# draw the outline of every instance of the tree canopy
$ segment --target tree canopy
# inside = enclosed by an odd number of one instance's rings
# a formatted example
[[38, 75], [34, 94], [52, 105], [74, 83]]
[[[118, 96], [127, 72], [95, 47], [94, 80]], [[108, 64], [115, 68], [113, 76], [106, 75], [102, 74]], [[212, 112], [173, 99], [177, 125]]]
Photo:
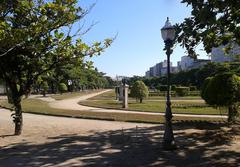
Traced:
[[[51, 0], [47, 1], [43, 0], [2, 0], [0, 7], [0, 76], [6, 83], [8, 85], [12, 100], [15, 107], [15, 133], [20, 135], [21, 131], [22, 120], [21, 107], [21, 96], [30, 92], [32, 84], [36, 81], [39, 76], [54, 68], [70, 63], [74, 61], [83, 64], [88, 64], [85, 58], [100, 54], [105, 48], [109, 47], [112, 41], [111, 39], [107, 39], [102, 42], [96, 42], [89, 46], [80, 39], [90, 28], [84, 29], [81, 22], [80, 22], [89, 11], [89, 9], [84, 9], [78, 6], [78, 0]], [[77, 23], [80, 29], [74, 30], [73, 28]]]
[[[229, 51], [232, 48], [234, 44], [240, 45], [240, 9], [239, 7], [240, 1], [238, 0], [182, 0], [182, 3], [186, 3], [187, 5], [192, 7], [191, 16], [185, 19], [183, 23], [176, 25], [177, 31], [177, 40], [181, 45], [187, 49], [189, 55], [196, 58], [197, 54], [195, 52], [195, 48], [201, 43], [203, 43], [204, 48], [207, 53], [210, 53], [212, 48], [222, 45], [226, 45], [225, 51]], [[226, 44], [231, 44], [227, 46]]]

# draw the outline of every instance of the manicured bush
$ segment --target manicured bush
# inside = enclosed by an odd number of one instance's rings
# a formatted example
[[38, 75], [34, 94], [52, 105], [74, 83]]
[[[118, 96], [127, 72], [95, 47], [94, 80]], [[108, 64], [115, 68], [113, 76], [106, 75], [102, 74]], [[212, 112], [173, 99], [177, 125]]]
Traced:
[[62, 93], [63, 93], [67, 91], [67, 87], [65, 83], [59, 83], [58, 88], [61, 94]]
[[140, 101], [141, 104], [143, 100], [143, 99], [147, 97], [148, 97], [149, 92], [147, 87], [144, 83], [143, 81], [136, 81], [133, 85], [131, 89], [130, 95], [131, 97], [135, 97], [136, 99]]
[[177, 86], [176, 85], [172, 85], [171, 87], [171, 91], [175, 91]]
[[206, 103], [213, 106], [222, 107], [228, 107], [228, 121], [230, 122], [234, 122], [236, 117], [238, 114], [238, 104], [240, 101], [240, 77], [234, 74], [230, 73], [222, 73], [224, 74], [219, 74], [213, 77], [209, 78], [206, 79], [204, 83], [202, 88], [201, 93], [202, 98], [206, 101]]
[[45, 96], [47, 91], [48, 91], [49, 87], [48, 83], [45, 81], [42, 83], [43, 95], [44, 96]]
[[175, 92], [176, 90], [176, 95], [179, 96], [185, 96], [189, 95], [190, 89], [189, 87], [176, 87]]

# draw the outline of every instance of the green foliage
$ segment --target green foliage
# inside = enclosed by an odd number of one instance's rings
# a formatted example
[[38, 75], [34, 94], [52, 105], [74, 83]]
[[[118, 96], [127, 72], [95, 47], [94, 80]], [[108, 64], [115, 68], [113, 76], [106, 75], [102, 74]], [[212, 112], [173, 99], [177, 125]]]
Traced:
[[49, 88], [49, 86], [47, 82], [45, 80], [42, 84], [42, 87], [45, 92], [47, 92]]
[[207, 91], [208, 86], [213, 77], [209, 77], [207, 78], [206, 78], [201, 88], [201, 97], [204, 99], [209, 99]]
[[[74, 32], [71, 28], [74, 23], [80, 22], [89, 11], [89, 9], [83, 9], [79, 6], [77, 0], [61, 1], [45, 1], [41, 0], [37, 1], [28, 0], [14, 1], [9, 1], [3, 0], [0, 7], [1, 11], [0, 15], [1, 19], [0, 24], [0, 66], [2, 67], [0, 71], [0, 78], [5, 80], [11, 89], [16, 90], [16, 84], [20, 85], [19, 97], [29, 91], [32, 85], [38, 78], [40, 76], [52, 69], [58, 68], [67, 64], [73, 64], [73, 62], [78, 62], [82, 68], [90, 63], [84, 61], [84, 57], [91, 57], [94, 55], [98, 55], [103, 52], [105, 48], [109, 47], [112, 42], [112, 39], [107, 39], [102, 42], [96, 42], [91, 45], [85, 44], [80, 38], [82, 37], [80, 29]], [[14, 93], [15, 96], [18, 93]]]
[[189, 96], [200, 96], [200, 91], [190, 91], [189, 94]]
[[167, 85], [161, 85], [159, 84], [156, 88], [161, 91], [167, 91], [167, 87], [168, 89]]
[[202, 88], [202, 94], [201, 92], [202, 97], [206, 102], [207, 104], [218, 107], [228, 107], [228, 121], [233, 123], [236, 119], [238, 115], [238, 108], [240, 100], [240, 77], [234, 74], [230, 73], [222, 73], [224, 74], [219, 74], [213, 77], [209, 78], [207, 78]]
[[[89, 11], [81, 8], [77, 0], [56, 0], [52, 1], [38, 0], [22, 0], [14, 1], [2, 0], [0, 7], [0, 67], [0, 78], [5, 81], [11, 92], [11, 94], [15, 108], [15, 116], [14, 114], [16, 129], [14, 134], [21, 134], [22, 122], [21, 96], [29, 94], [31, 90], [32, 85], [37, 81], [38, 77], [53, 69], [75, 62], [79, 62], [83, 66], [87, 66], [88, 64], [85, 60], [86, 57], [91, 57], [95, 55], [98, 55], [103, 52], [105, 48], [109, 47], [112, 42], [112, 39], [107, 39], [102, 42], [98, 42], [91, 45], [88, 45], [81, 40], [82, 35], [87, 32], [81, 31], [83, 27], [73, 30], [72, 28], [75, 23], [81, 24], [81, 22]], [[19, 91], [16, 85], [20, 86]]]
[[145, 85], [143, 81], [136, 81], [131, 88], [130, 96], [136, 98], [138, 101], [139, 99], [141, 104], [143, 99], [148, 97], [149, 92], [147, 86]]
[[[204, 80], [208, 77], [210, 77], [220, 73], [227, 72], [232, 72], [238, 75], [240, 75], [240, 64], [239, 62], [217, 63], [210, 62], [200, 68], [196, 69], [192, 69], [188, 71], [179, 71], [181, 72], [171, 74], [171, 84], [173, 85], [171, 90], [174, 90], [174, 85], [189, 86], [196, 86], [199, 90], [203, 84]], [[159, 89], [159, 85], [165, 85], [167, 84], [165, 75], [160, 77], [146, 78], [141, 78], [141, 79], [148, 87], [152, 89], [155, 88]], [[129, 79], [130, 81], [136, 79], [136, 75], [135, 77]]]
[[197, 87], [195, 86], [189, 86], [191, 92], [192, 91], [196, 91], [197, 89]]
[[183, 23], [176, 25], [177, 33], [177, 40], [182, 46], [186, 48], [190, 56], [195, 57], [198, 55], [195, 52], [195, 48], [201, 43], [203, 43], [204, 48], [207, 53], [210, 53], [212, 48], [222, 45], [226, 45], [225, 50], [228, 51], [233, 46], [225, 44], [235, 43], [240, 44], [240, 29], [239, 25], [240, 23], [239, 0], [230, 0], [226, 1], [214, 0], [209, 1], [199, 0], [182, 0], [182, 3], [186, 3], [187, 5], [192, 7], [191, 17], [185, 19]]
[[201, 96], [202, 94], [202, 97], [208, 104], [218, 106], [229, 106], [234, 104], [240, 101], [240, 77], [234, 74], [230, 73], [222, 73], [224, 74], [219, 74], [214, 77], [208, 78], [206, 80], [203, 86]]
[[43, 90], [42, 91], [44, 98], [46, 96], [46, 92], [48, 92], [49, 86], [47, 82], [48, 81], [43, 81], [41, 86]]
[[67, 91], [67, 87], [65, 83], [59, 83], [58, 88], [61, 93], [63, 93]]
[[179, 96], [185, 96], [189, 95], [190, 89], [189, 87], [176, 87], [175, 92], [176, 90], [176, 95]]
[[[149, 92], [149, 96], [166, 96], [167, 95], [167, 91], [161, 91], [163, 92], [156, 91], [158, 92], [154, 91], [150, 91], [152, 92]], [[171, 91], [170, 94], [172, 96], [176, 96], [176, 95], [175, 91]]]
[[214, 76], [220, 73], [229, 72], [237, 68], [235, 67], [232, 68], [230, 63], [209, 63], [205, 65], [196, 71], [195, 76], [196, 74], [196, 82], [197, 80], [196, 85], [200, 88], [203, 84], [205, 79], [209, 77]]
[[171, 91], [175, 91], [177, 86], [175, 85], [171, 85]]
[[20, 91], [20, 85], [18, 84], [15, 86], [17, 87], [17, 91]]

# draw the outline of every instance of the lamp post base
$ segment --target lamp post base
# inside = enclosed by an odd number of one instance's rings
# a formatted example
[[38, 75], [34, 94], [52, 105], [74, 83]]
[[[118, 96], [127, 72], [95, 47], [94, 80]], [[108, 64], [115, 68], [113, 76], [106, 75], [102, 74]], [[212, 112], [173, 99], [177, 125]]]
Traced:
[[162, 145], [164, 150], [170, 150], [168, 151], [175, 150], [177, 149], [177, 146], [175, 142], [173, 141], [171, 142], [165, 141], [164, 140]]

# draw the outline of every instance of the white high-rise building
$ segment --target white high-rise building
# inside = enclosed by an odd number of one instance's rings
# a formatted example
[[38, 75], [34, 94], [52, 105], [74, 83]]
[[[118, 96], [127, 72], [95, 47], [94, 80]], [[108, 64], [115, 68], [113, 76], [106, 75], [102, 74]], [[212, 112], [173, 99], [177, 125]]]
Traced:
[[222, 45], [216, 48], [212, 48], [211, 55], [211, 61], [214, 62], [230, 62], [235, 60], [236, 56], [240, 54], [240, 46], [236, 44], [234, 46], [233, 44], [233, 48], [228, 52], [230, 53], [225, 53], [224, 50], [224, 48], [227, 47]]
[[193, 65], [194, 61], [194, 59], [188, 56], [185, 56], [181, 57], [181, 60], [179, 64], [181, 70], [188, 70], [190, 66], [191, 67]]

